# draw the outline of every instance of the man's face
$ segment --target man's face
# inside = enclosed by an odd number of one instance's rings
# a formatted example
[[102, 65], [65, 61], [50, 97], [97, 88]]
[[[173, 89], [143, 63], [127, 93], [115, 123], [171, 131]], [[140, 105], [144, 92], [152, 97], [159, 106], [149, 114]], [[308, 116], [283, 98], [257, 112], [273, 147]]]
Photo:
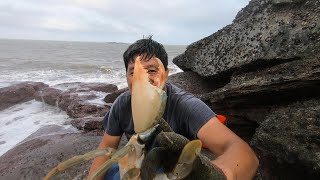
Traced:
[[[141, 62], [143, 66], [147, 71], [149, 75], [149, 79], [151, 84], [153, 84], [153, 77], [157, 75], [158, 72], [159, 74], [159, 65], [157, 60], [156, 60], [154, 56], [153, 58], [149, 59], [145, 59], [141, 60]], [[127, 75], [127, 80], [128, 86], [131, 92], [132, 87], [132, 83], [134, 70], [134, 65], [135, 65], [134, 61], [128, 64]], [[167, 78], [169, 73], [168, 68], [165, 72], [165, 78]], [[139, 56], [135, 56], [134, 59], [135, 59]]]

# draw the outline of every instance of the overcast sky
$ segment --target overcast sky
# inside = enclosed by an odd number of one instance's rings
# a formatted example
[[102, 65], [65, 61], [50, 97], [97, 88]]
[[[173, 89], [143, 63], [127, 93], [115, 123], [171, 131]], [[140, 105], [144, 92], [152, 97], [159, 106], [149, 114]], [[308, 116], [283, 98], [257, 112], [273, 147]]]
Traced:
[[238, 11], [239, 11], [248, 4], [249, 0], [0, 0], [0, 38], [58, 40], [109, 42], [126, 42], [130, 43], [147, 35], [153, 35], [154, 39], [165, 44], [189, 44], [210, 35], [225, 26], [231, 23]]

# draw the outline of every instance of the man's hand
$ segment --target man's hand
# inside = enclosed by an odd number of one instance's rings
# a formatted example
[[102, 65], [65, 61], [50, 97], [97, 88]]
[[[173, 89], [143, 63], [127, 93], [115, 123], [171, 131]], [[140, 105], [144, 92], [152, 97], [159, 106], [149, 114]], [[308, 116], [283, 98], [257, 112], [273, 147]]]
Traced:
[[[153, 179], [159, 172], [161, 169], [161, 173], [165, 173], [172, 178], [176, 176], [174, 171], [179, 159], [185, 159], [186, 163], [191, 163], [187, 161], [191, 158], [181, 157], [181, 153], [184, 148], [189, 142], [189, 140], [181, 135], [173, 132], [161, 132], [155, 139], [154, 147], [147, 153], [141, 167], [141, 179]], [[217, 167], [207, 158], [199, 153], [198, 154], [195, 150], [194, 154], [196, 157], [192, 163], [192, 168], [188, 171], [182, 173], [188, 173], [182, 175], [184, 179], [213, 179], [222, 180], [226, 179], [226, 178], [222, 171]], [[184, 163], [179, 161], [180, 169], [184, 169], [184, 166], [188, 166], [188, 164], [182, 164]], [[191, 147], [190, 151], [194, 151]]]

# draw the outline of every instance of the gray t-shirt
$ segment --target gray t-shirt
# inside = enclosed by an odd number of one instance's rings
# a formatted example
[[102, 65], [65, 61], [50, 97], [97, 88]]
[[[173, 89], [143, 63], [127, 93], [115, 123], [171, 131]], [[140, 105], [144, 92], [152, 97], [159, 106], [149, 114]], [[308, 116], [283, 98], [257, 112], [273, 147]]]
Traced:
[[[163, 117], [168, 123], [175, 132], [184, 136], [191, 140], [197, 138], [197, 134], [200, 128], [209, 120], [216, 115], [206, 104], [191, 94], [184, 91], [172, 84], [168, 83], [166, 85], [167, 98], [166, 107]], [[106, 133], [113, 136], [121, 136], [124, 132], [128, 139], [135, 133], [134, 129], [131, 106], [131, 95], [129, 91], [128, 91], [121, 94], [115, 101], [112, 106], [110, 110], [106, 115], [103, 121], [103, 125]]]

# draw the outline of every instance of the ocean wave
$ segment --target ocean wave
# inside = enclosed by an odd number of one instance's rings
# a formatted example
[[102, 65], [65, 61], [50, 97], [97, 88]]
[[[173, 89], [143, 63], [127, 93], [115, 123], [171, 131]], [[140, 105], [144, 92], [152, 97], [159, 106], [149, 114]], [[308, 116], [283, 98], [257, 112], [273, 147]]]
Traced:
[[31, 134], [41, 128], [47, 125], [53, 125], [53, 124], [62, 126], [66, 128], [71, 128], [71, 125], [65, 125], [69, 118], [67, 114], [56, 107], [32, 100], [28, 102], [16, 105], [0, 112], [0, 133], [1, 131], [0, 140], [0, 156], [10, 149], [23, 140]]
[[100, 72], [107, 74], [111, 74], [113, 72], [113, 68], [104, 66], [101, 66], [99, 69]]

